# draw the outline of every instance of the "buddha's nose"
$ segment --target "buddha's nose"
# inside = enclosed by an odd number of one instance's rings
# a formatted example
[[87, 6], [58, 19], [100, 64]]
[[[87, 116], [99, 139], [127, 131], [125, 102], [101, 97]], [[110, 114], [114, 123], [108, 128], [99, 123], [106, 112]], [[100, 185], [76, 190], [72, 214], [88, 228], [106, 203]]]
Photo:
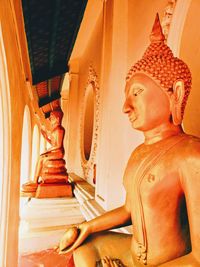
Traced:
[[129, 112], [131, 108], [129, 103], [128, 98], [126, 98], [123, 106], [122, 111], [125, 113], [129, 113]]

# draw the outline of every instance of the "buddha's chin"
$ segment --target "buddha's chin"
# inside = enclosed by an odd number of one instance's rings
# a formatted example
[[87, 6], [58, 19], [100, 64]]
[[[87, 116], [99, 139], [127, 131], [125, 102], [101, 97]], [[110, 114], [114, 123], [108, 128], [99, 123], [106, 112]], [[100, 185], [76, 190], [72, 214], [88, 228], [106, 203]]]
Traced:
[[135, 121], [131, 123], [133, 129], [140, 131], [143, 131], [144, 132], [146, 128], [145, 125], [138, 120], [136, 119]]
[[132, 128], [136, 130], [140, 130], [140, 125], [141, 127], [140, 123], [141, 124], [136, 117], [135, 120], [131, 121]]

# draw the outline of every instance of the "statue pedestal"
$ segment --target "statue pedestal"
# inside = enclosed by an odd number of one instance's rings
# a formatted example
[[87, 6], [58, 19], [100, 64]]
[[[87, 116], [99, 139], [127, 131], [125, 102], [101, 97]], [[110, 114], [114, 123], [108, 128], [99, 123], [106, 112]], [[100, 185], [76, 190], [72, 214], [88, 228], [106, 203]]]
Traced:
[[29, 192], [23, 191], [21, 189], [20, 193], [20, 197], [25, 197], [26, 199], [26, 197], [30, 198], [34, 198], [36, 193], [36, 191], [32, 192]]
[[35, 197], [38, 198], [50, 198], [67, 197], [71, 197], [73, 196], [72, 189], [72, 185], [68, 183], [68, 176], [67, 171], [65, 167], [65, 160], [61, 158], [62, 159], [50, 159], [45, 162], [42, 171], [41, 175], [42, 183], [38, 184]]
[[38, 198], [50, 198], [67, 197], [71, 197], [73, 196], [72, 189], [72, 185], [68, 183], [63, 184], [47, 183], [42, 183], [40, 184], [39, 184], [37, 189], [36, 192], [35, 197]]
[[21, 198], [22, 197], [35, 197], [36, 189], [37, 191], [38, 184], [30, 181], [22, 185], [20, 193]]
[[50, 159], [46, 160], [42, 169], [41, 174], [39, 178], [37, 183], [31, 181], [26, 183], [22, 185], [21, 194], [21, 196], [25, 197], [46, 198], [72, 197], [73, 195], [72, 190], [72, 186], [68, 181], [68, 176], [67, 171], [65, 167], [65, 160], [61, 158], [62, 159]]

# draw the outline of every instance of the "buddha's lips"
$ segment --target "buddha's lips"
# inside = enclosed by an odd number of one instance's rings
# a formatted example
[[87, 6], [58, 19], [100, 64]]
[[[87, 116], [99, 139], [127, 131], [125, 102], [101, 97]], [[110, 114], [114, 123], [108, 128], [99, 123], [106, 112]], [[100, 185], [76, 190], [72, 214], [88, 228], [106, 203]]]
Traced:
[[134, 114], [131, 114], [133, 115], [129, 116], [129, 120], [132, 124], [137, 118], [138, 117]]

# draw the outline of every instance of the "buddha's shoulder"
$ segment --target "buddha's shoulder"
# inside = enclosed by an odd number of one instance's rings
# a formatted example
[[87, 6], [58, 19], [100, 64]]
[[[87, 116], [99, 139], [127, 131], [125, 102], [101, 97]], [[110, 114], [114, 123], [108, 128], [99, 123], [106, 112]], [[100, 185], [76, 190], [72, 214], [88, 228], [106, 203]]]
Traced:
[[185, 134], [180, 135], [182, 136], [175, 136], [152, 145], [148, 145], [142, 144], [135, 148], [131, 155], [130, 160], [135, 160], [139, 158], [147, 156], [152, 152], [165, 150], [166, 154], [173, 154], [174, 156], [178, 154], [185, 155], [200, 154], [200, 138], [191, 135]]
[[200, 160], [200, 138], [199, 138], [195, 136], [184, 134], [183, 137], [184, 137], [181, 141], [176, 144], [172, 150], [172, 152], [176, 154], [180, 154], [183, 159], [183, 157], [188, 158], [188, 157], [197, 156]]
[[179, 147], [184, 149], [184, 148], [188, 149], [187, 148], [193, 149], [191, 148], [199, 148], [200, 146], [200, 138], [192, 135], [185, 134], [184, 133], [183, 138], [178, 144]]
[[156, 143], [152, 146], [146, 146], [143, 144], [139, 145], [133, 152], [130, 158], [131, 159], [136, 159], [150, 154], [152, 152], [165, 150], [165, 156], [170, 155], [171, 158], [176, 158], [176, 156], [180, 155], [183, 160], [183, 156], [186, 157], [194, 155], [199, 155], [200, 158], [200, 138], [191, 135], [185, 134], [180, 135], [182, 136], [175, 136], [167, 140], [167, 139], [160, 142]]

